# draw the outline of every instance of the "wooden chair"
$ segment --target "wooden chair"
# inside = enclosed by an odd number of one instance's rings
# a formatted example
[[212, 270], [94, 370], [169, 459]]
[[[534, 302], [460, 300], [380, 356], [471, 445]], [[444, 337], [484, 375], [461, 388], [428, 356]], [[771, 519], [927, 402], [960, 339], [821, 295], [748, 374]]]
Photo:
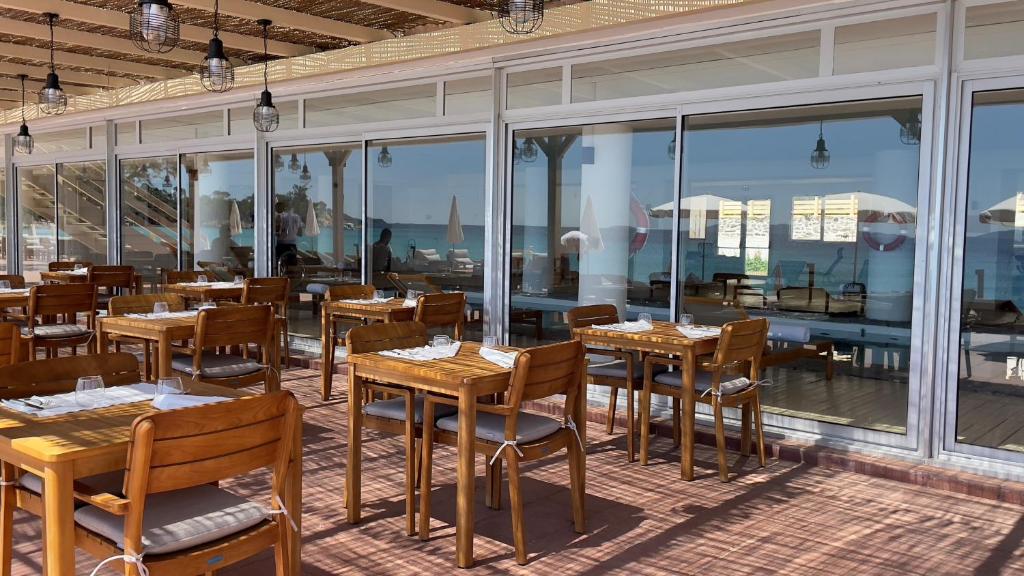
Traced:
[[285, 359], [284, 364], [287, 368], [290, 364], [290, 352], [288, 318], [288, 306], [291, 288], [290, 279], [286, 277], [272, 277], [268, 278], [249, 278], [245, 279], [243, 288], [242, 305], [268, 304], [272, 306], [279, 317], [278, 322], [281, 326], [284, 346], [283, 350]]
[[418, 290], [427, 294], [434, 294], [442, 292], [441, 288], [431, 282], [428, 276], [421, 274], [401, 274], [394, 272], [389, 272], [386, 277], [400, 297], [405, 297], [409, 290]]
[[0, 366], [6, 366], [19, 363], [22, 359], [22, 350], [23, 345], [19, 324], [5, 322], [0, 324]]
[[[186, 374], [195, 382], [203, 382], [235, 388], [240, 388], [262, 383], [267, 393], [279, 390], [280, 385], [274, 346], [276, 339], [274, 309], [269, 305], [237, 306], [212, 308], [199, 310], [192, 354], [174, 354], [171, 364], [173, 369]], [[261, 350], [261, 362], [248, 358], [249, 345], [255, 345]], [[242, 347], [242, 354], [216, 354], [217, 348]]]
[[[297, 517], [301, 510], [285, 511], [286, 486], [300, 408], [293, 396], [288, 391], [185, 409], [152, 412], [139, 417], [133, 422], [123, 487], [118, 493], [106, 493], [80, 488], [75, 496], [89, 505], [76, 510], [75, 544], [103, 562], [114, 562], [128, 575], [144, 574], [161, 575], [208, 574], [251, 557], [273, 546], [278, 574], [289, 574], [288, 553], [293, 537], [293, 515]], [[216, 487], [215, 482], [266, 469], [273, 471], [266, 504], [251, 501]]]
[[[408, 535], [416, 534], [415, 515], [415, 482], [418, 454], [416, 442], [423, 424], [424, 395], [416, 395], [408, 389], [383, 382], [363, 381], [364, 392], [369, 392], [371, 400], [379, 393], [393, 398], [368, 402], [364, 407], [363, 426], [370, 429], [403, 436], [405, 440], [406, 464], [405, 484], [406, 492], [406, 530]], [[393, 349], [419, 347], [427, 344], [426, 326], [418, 322], [399, 322], [395, 323], [381, 323], [351, 328], [346, 336], [346, 348], [349, 354], [370, 353]]]
[[[625, 388], [627, 396], [627, 457], [630, 462], [635, 461], [635, 391], [641, 389], [643, 382], [643, 359], [628, 351], [588, 348], [586, 352], [588, 361], [587, 378], [588, 384], [610, 387], [610, 391], [606, 429], [607, 434], [613, 433], [619, 391]], [[610, 304], [576, 307], [567, 313], [567, 322], [576, 340], [576, 330], [592, 326], [612, 324], [620, 322], [617, 308]]]
[[[751, 414], [756, 425], [759, 462], [762, 467], [766, 465], [766, 459], [758, 382], [761, 357], [766, 345], [768, 333], [768, 321], [764, 318], [731, 322], [723, 326], [713, 359], [696, 369], [694, 401], [710, 404], [714, 415], [720, 479], [724, 482], [729, 481], [729, 469], [726, 454], [725, 426], [723, 407], [738, 407], [742, 410], [741, 452], [745, 457], [750, 454], [751, 432]], [[681, 401], [685, 400], [682, 379], [683, 360], [652, 354], [645, 361], [645, 373], [641, 404], [641, 465], [647, 465], [650, 433], [651, 394], [661, 394]], [[719, 393], [724, 375], [743, 376], [745, 371], [752, 385], [731, 393]], [[658, 364], [678, 367], [675, 371], [654, 375], [653, 367]], [[673, 403], [674, 411], [679, 404]]]
[[[24, 321], [27, 319], [27, 308], [0, 308], [0, 321], [4, 321], [10, 319]], [[26, 286], [24, 276], [20, 275], [0, 275], [0, 281], [7, 281], [12, 289], [24, 289]]]
[[[136, 295], [114, 296], [108, 303], [108, 315], [112, 317], [130, 314], [137, 314], [152, 313], [155, 304], [161, 302], [166, 303], [170, 312], [177, 312], [185, 310], [185, 303], [182, 296], [175, 294], [152, 294], [144, 295]], [[118, 335], [111, 335], [110, 340], [114, 343], [115, 351], [120, 353], [122, 343], [143, 344], [144, 376], [148, 380], [157, 376], [151, 356], [151, 341]]]
[[105, 310], [110, 299], [114, 296], [132, 294], [135, 289], [135, 270], [133, 266], [92, 266], [89, 270], [87, 281], [96, 285], [97, 289], [97, 302], [100, 309]]
[[200, 272], [188, 270], [190, 271], [163, 270], [162, 273], [163, 286], [165, 287], [172, 284], [187, 283], [192, 283], [197, 282]]
[[372, 284], [345, 284], [343, 285], [334, 285], [329, 287], [324, 298], [328, 301], [372, 299], [377, 288]]
[[[29, 313], [24, 333], [32, 337], [31, 350], [31, 360], [35, 358], [35, 350], [40, 347], [45, 349], [47, 357], [54, 357], [60, 347], [71, 347], [73, 354], [77, 354], [78, 345], [86, 345], [90, 352], [96, 352], [95, 331], [96, 307], [96, 286], [90, 282], [66, 284], [45, 284], [32, 287], [29, 294]], [[78, 324], [78, 314], [84, 314], [86, 318], [86, 327]]]
[[445, 293], [425, 294], [420, 296], [417, 302], [415, 320], [424, 324], [428, 329], [453, 327], [454, 340], [462, 340], [466, 315], [466, 295], [462, 291], [453, 293]]
[[[571, 416], [578, 394], [584, 393], [583, 372], [586, 351], [581, 343], [574, 341], [527, 349], [517, 356], [513, 369], [507, 404], [478, 404], [475, 450], [489, 458], [503, 458], [507, 463], [516, 562], [523, 565], [527, 561], [520, 481], [520, 463], [542, 458], [564, 447], [567, 451], [570, 471], [573, 517], [576, 533], [585, 532], [584, 501], [584, 468], [585, 464], [583, 439], [578, 436]], [[435, 427], [425, 425], [423, 429], [422, 477], [419, 534], [421, 539], [427, 540], [429, 531], [433, 442], [457, 446], [458, 440], [459, 414], [437, 418]], [[559, 419], [522, 411], [522, 402], [539, 400], [560, 394], [565, 394], [563, 418]], [[423, 422], [434, 422], [437, 405], [457, 406], [457, 399], [429, 395], [425, 397]]]
[[48, 271], [53, 272], [73, 271], [78, 266], [85, 268], [90, 268], [93, 263], [86, 261], [57, 261], [48, 263]]

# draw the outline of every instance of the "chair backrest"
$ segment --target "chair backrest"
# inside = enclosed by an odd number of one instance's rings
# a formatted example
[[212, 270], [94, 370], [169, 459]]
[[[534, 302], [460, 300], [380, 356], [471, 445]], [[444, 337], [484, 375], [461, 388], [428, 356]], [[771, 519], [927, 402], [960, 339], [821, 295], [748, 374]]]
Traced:
[[726, 301], [721, 298], [713, 298], [693, 296], [686, 296], [683, 301], [683, 312], [693, 315], [695, 324], [721, 326], [729, 322], [748, 319], [748, 317], [740, 302], [735, 300]]
[[516, 427], [515, 419], [522, 402], [542, 399], [555, 395], [564, 394], [565, 418], [571, 416], [577, 397], [583, 387], [582, 378], [585, 361], [585, 349], [580, 341], [573, 340], [560, 343], [526, 349], [517, 356], [511, 377], [510, 391], [507, 406], [510, 410], [509, 416], [506, 421], [506, 436], [514, 440]]
[[465, 321], [466, 295], [462, 292], [425, 294], [418, 299], [415, 316], [415, 320], [422, 323], [428, 328], [454, 326], [454, 339], [461, 340]]
[[21, 345], [20, 326], [14, 323], [0, 323], [0, 366], [6, 366], [15, 364], [19, 362], [21, 357]]
[[48, 271], [54, 272], [59, 271], [69, 271], [74, 270], [76, 266], [87, 268], [92, 266], [92, 262], [82, 261], [57, 261], [57, 262], [48, 262]]
[[728, 323], [723, 326], [717, 347], [710, 367], [713, 374], [713, 382], [717, 384], [723, 371], [734, 371], [733, 368], [750, 364], [750, 379], [757, 380], [760, 369], [760, 361], [767, 342], [769, 329], [769, 321], [765, 318], [748, 319]]
[[85, 313], [91, 317], [95, 316], [97, 296], [96, 284], [87, 283], [47, 284], [33, 286], [29, 293], [29, 326], [35, 325], [36, 317], [43, 315], [66, 315], [65, 321], [72, 324], [77, 318], [77, 313]]
[[283, 315], [286, 310], [290, 289], [290, 279], [286, 277], [270, 277], [268, 278], [246, 278], [244, 283], [242, 303], [247, 305], [260, 304], [271, 304], [276, 306]]
[[197, 282], [200, 272], [191, 270], [187, 271], [163, 270], [163, 284], [165, 285], [183, 283], [188, 283]]
[[110, 316], [122, 316], [128, 314], [138, 314], [151, 313], [156, 303], [160, 302], [167, 303], [169, 311], [176, 312], [185, 310], [185, 301], [181, 295], [163, 293], [159, 294], [114, 296], [108, 303], [108, 312]]
[[[262, 347], [265, 360], [275, 337], [275, 314], [272, 306], [265, 304], [261, 305], [245, 305], [204, 309], [199, 311], [195, 336], [195, 345], [198, 350], [215, 347], [254, 344]], [[197, 367], [202, 355], [195, 354]]]
[[142, 525], [146, 496], [208, 484], [268, 468], [273, 472], [268, 504], [284, 500], [284, 491], [299, 415], [299, 405], [289, 391], [283, 391], [221, 403], [174, 410], [150, 412], [137, 418], [132, 427], [123, 491], [128, 502], [124, 527], [124, 547], [127, 555], [142, 554]]
[[598, 304], [596, 305], [580, 306], [569, 310], [566, 316], [568, 325], [573, 332], [577, 329], [585, 328], [596, 325], [602, 325], [619, 323], [618, 309], [613, 304]]
[[39, 394], [48, 394], [73, 391], [80, 376], [102, 376], [106, 386], [134, 384], [141, 381], [138, 359], [131, 353], [116, 353], [84, 356], [71, 356], [28, 361], [13, 365], [0, 367], [0, 398], [6, 399], [24, 397]]
[[391, 272], [387, 274], [388, 281], [392, 284], [400, 296], [404, 297], [410, 290], [418, 290], [428, 294], [441, 293], [442, 291], [439, 287], [432, 283], [426, 275], [422, 274], [400, 274], [395, 272]]
[[0, 275], [0, 281], [7, 281], [10, 283], [10, 287], [16, 289], [21, 289], [25, 288], [25, 280], [23, 276], [19, 275]]
[[426, 328], [421, 322], [409, 321], [411, 322], [381, 323], [355, 327], [349, 330], [346, 336], [346, 347], [348, 354], [369, 353], [401, 348], [410, 348], [423, 346], [427, 344], [427, 337]]
[[105, 266], [94, 266], [89, 269], [88, 282], [94, 283], [98, 289], [105, 289], [111, 293], [120, 288], [129, 290], [134, 287], [134, 282], [135, 270], [133, 266]]
[[376, 290], [375, 286], [371, 284], [358, 285], [360, 284], [349, 284], [345, 285], [338, 285], [330, 286], [325, 296], [327, 301], [348, 300], [355, 300], [368, 299], [372, 298]]

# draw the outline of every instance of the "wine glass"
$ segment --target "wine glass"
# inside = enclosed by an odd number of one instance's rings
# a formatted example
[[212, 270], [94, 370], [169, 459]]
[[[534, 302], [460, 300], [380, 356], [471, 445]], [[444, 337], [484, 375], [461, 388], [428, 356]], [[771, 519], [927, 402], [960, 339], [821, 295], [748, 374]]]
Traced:
[[446, 348], [451, 346], [452, 342], [450, 337], [446, 335], [434, 335], [432, 342], [433, 347], [444, 347]]
[[156, 390], [156, 396], [179, 394], [184, 394], [186, 391], [180, 377], [163, 377], [158, 379]]
[[73, 266], [73, 270], [78, 271], [82, 269], [83, 267], [84, 266], [80, 263], [75, 263]]
[[384, 292], [379, 290], [375, 290], [373, 294], [372, 298], [379, 301], [384, 299]]
[[197, 276], [197, 283], [204, 284], [208, 282], [207, 276], [203, 274], [201, 274]]
[[153, 314], [158, 315], [167, 314], [169, 311], [169, 304], [166, 302], [155, 302], [153, 306]]
[[483, 348], [495, 348], [497, 345], [497, 337], [493, 336], [483, 336]]
[[88, 407], [94, 407], [101, 403], [103, 397], [104, 383], [101, 376], [87, 376], [78, 378], [75, 391], [75, 401], [79, 406]]
[[651, 313], [642, 312], [644, 313], [639, 313], [638, 318], [638, 322], [649, 325], [653, 325], [653, 319]]
[[680, 314], [679, 319], [679, 324], [684, 327], [688, 327], [693, 325], [694, 319], [693, 314]]
[[234, 284], [244, 284], [245, 279], [243, 275], [235, 275], [234, 278]]
[[408, 300], [412, 300], [414, 301], [419, 299], [419, 298], [422, 294], [422, 292], [417, 290], [409, 290], [407, 293], [407, 298]]

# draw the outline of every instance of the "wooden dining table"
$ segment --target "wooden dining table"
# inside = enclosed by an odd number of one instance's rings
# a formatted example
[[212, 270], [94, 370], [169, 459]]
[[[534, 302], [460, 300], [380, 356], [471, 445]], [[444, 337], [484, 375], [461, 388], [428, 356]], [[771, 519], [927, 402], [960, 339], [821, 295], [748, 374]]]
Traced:
[[[149, 402], [139, 402], [44, 418], [40, 418], [0, 406], [0, 460], [43, 477], [45, 574], [52, 576], [66, 576], [75, 574], [75, 546], [73, 482], [94, 475], [125, 469], [132, 424], [137, 417], [153, 410]], [[285, 507], [292, 512], [292, 517], [299, 525], [301, 506], [302, 449], [301, 417], [297, 422], [298, 429], [285, 492]], [[196, 383], [191, 386], [190, 394], [241, 398], [252, 393], [208, 384]], [[288, 560], [293, 569], [292, 574], [299, 574], [301, 537], [298, 533], [289, 543]]]
[[[40, 272], [40, 278], [43, 283], [55, 283], [59, 284], [78, 283], [83, 283], [88, 281], [88, 274], [82, 273], [77, 273], [66, 271], [48, 271]], [[137, 294], [141, 294], [143, 289], [143, 279], [141, 274], [135, 273], [133, 276], [133, 288]]]
[[29, 289], [15, 289], [7, 291], [0, 291], [0, 309], [9, 308], [16, 308], [27, 307], [29, 303]]
[[226, 300], [233, 301], [240, 301], [243, 294], [243, 284], [238, 284], [231, 282], [213, 282], [197, 283], [185, 283], [169, 284], [164, 287], [164, 292], [181, 295], [188, 302], [222, 301]]
[[[385, 356], [378, 353], [355, 354], [348, 357], [349, 394], [348, 463], [346, 470], [346, 501], [348, 522], [354, 524], [360, 522], [361, 494], [361, 460], [363, 404], [362, 383], [364, 379], [387, 382], [419, 391], [458, 397], [459, 424], [457, 446], [456, 558], [458, 566], [464, 568], [473, 566], [475, 455], [477, 400], [482, 396], [503, 393], [509, 388], [511, 371], [485, 360], [479, 354], [480, 344], [464, 341], [456, 357], [431, 361], [414, 361]], [[577, 403], [572, 412], [581, 438], [586, 439], [585, 412], [585, 394], [577, 394]]]
[[322, 354], [321, 359], [321, 383], [322, 401], [328, 401], [331, 395], [335, 356], [336, 322], [341, 319], [346, 319], [364, 322], [396, 322], [413, 320], [416, 308], [404, 306], [404, 299], [395, 298], [383, 303], [372, 303], [356, 300], [343, 300], [327, 301], [322, 304], [321, 329]]
[[693, 480], [695, 419], [696, 415], [695, 394], [696, 358], [714, 352], [720, 339], [716, 336], [692, 339], [685, 336], [677, 330], [677, 325], [669, 322], [655, 321], [651, 330], [642, 332], [628, 332], [605, 329], [599, 326], [575, 329], [575, 333], [585, 346], [599, 348], [603, 347], [617, 350], [674, 355], [683, 359], [684, 365], [682, 369], [683, 393], [683, 429], [682, 448], [683, 452], [682, 475], [684, 480]]

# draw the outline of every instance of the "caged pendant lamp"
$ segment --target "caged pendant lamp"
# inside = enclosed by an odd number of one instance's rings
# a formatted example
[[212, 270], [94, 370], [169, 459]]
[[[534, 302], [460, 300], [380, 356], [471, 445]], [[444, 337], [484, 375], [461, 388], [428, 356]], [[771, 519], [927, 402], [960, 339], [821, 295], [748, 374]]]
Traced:
[[224, 51], [224, 46], [219, 37], [219, 0], [214, 1], [214, 20], [213, 37], [209, 42], [208, 53], [202, 62], [199, 73], [202, 85], [207, 91], [219, 93], [226, 92], [233, 88], [235, 79], [234, 68]]
[[180, 38], [180, 24], [178, 16], [173, 7], [167, 0], [140, 0], [134, 10], [130, 13], [129, 28], [131, 40], [138, 48], [151, 53], [167, 53], [176, 47]]
[[256, 22], [262, 27], [264, 52], [263, 57], [263, 69], [264, 89], [260, 96], [260, 100], [253, 112], [253, 121], [256, 129], [261, 132], [273, 132], [279, 127], [280, 119], [279, 110], [273, 105], [271, 92], [268, 87], [268, 68], [269, 64], [268, 47], [268, 29], [272, 22], [267, 19], [261, 19]]
[[536, 32], [543, 23], [544, 15], [544, 0], [496, 0], [497, 4], [492, 10], [507, 33], [518, 35], [524, 35]]
[[34, 139], [29, 132], [25, 117], [26, 98], [25, 81], [27, 77], [25, 74], [18, 74], [21, 84], [21, 110], [22, 122], [17, 135], [13, 138], [15, 149], [19, 154], [31, 154], [34, 146]]
[[823, 121], [819, 121], [819, 133], [815, 148], [812, 152], [810, 159], [811, 166], [816, 169], [822, 169], [827, 168], [830, 162], [830, 153], [826, 145], [825, 139], [823, 135]]
[[45, 15], [48, 20], [50, 35], [50, 69], [44, 85], [37, 94], [39, 107], [42, 112], [49, 115], [60, 115], [66, 111], [68, 102], [66, 94], [61, 87], [55, 66], [55, 58], [54, 25], [59, 15], [52, 13], [46, 13]]

